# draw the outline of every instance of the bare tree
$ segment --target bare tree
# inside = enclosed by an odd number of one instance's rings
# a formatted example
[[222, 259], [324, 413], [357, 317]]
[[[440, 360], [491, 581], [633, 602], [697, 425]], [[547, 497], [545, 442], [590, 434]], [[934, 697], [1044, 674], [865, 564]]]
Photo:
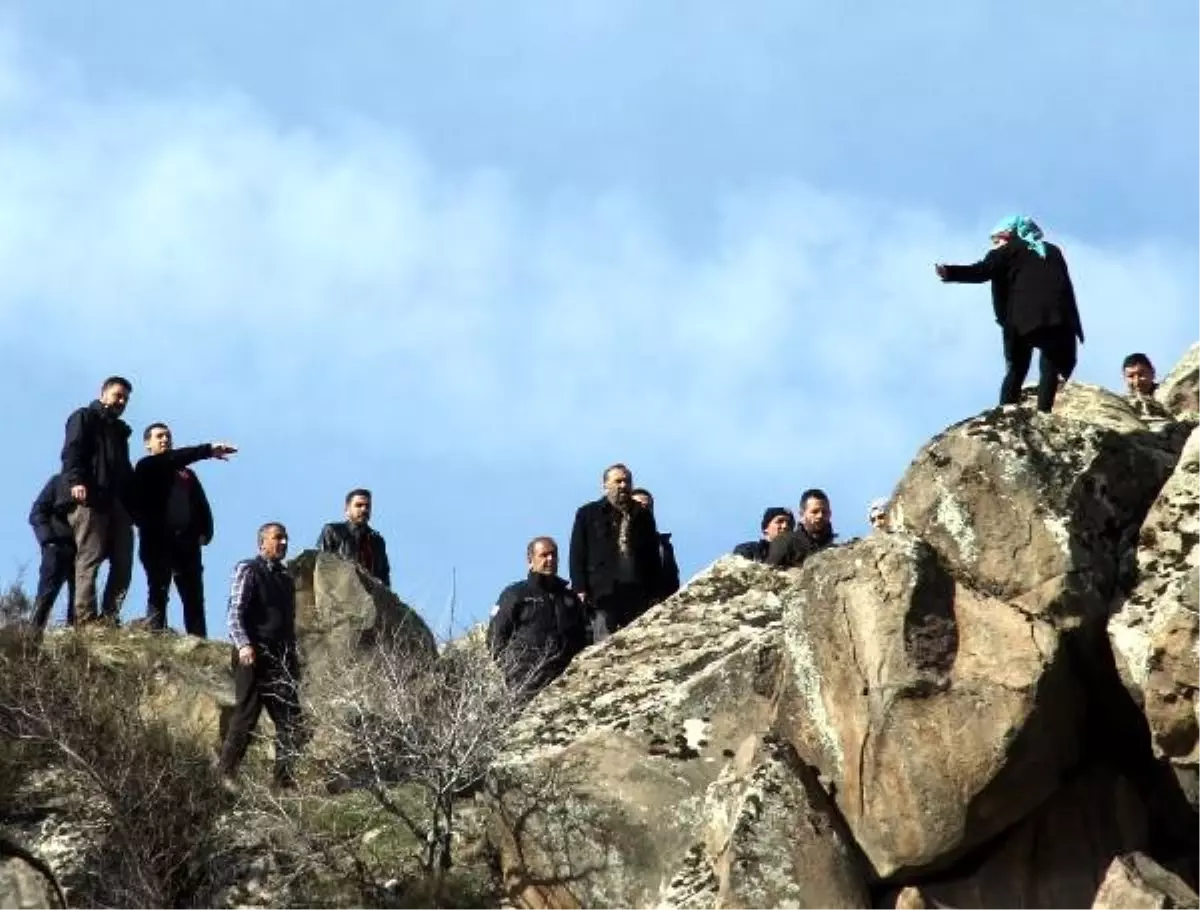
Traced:
[[[339, 870], [339, 874], [369, 878], [361, 858], [361, 830], [328, 832], [317, 844], [318, 831], [306, 821], [331, 801], [352, 792], [366, 794], [387, 824], [400, 826], [411, 837], [414, 864], [425, 883], [429, 901], [441, 906], [447, 870], [451, 869], [460, 805], [479, 789], [543, 670], [543, 655], [505, 654], [494, 660], [480, 636], [446, 644], [439, 655], [400, 648], [380, 648], [338, 668], [329, 678], [302, 680], [302, 705], [318, 731], [303, 764], [297, 791], [261, 794], [263, 804], [298, 837], [314, 860]], [[367, 900], [371, 885], [361, 891]]]
[[37, 805], [23, 806], [23, 786], [36, 776], [52, 775], [57, 789], [70, 794], [67, 811], [73, 828], [85, 836], [88, 847], [73, 859], [78, 873], [70, 886], [74, 903], [137, 907], [203, 906], [219, 852], [215, 824], [229, 800], [220, 788], [204, 745], [177, 736], [146, 713], [144, 695], [153, 683], [151, 671], [130, 665], [115, 669], [96, 662], [85, 645], [71, 637], [52, 649], [40, 647], [38, 636], [10, 634], [0, 645], [0, 754], [6, 765], [3, 811], [18, 814]]

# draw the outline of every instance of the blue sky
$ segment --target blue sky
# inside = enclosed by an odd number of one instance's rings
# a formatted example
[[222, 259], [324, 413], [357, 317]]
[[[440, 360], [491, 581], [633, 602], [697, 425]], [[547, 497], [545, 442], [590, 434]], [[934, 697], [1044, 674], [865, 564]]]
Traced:
[[[1197, 9], [1193, 3], [1031, 3], [587, 2], [158, 3], [0, 2], [0, 355], [10, 375], [8, 442], [0, 451], [0, 576], [36, 571], [36, 549], [25, 519], [32, 498], [56, 464], [64, 418], [115, 371], [134, 379], [130, 424], [169, 420], [180, 444], [223, 438], [243, 447], [235, 461], [199, 466], [217, 515], [217, 538], [205, 554], [211, 631], [222, 635], [229, 571], [268, 517], [288, 523], [295, 553], [340, 513], [344, 491], [361, 484], [376, 491], [376, 526], [389, 538], [396, 590], [444, 630], [452, 570], [458, 578], [458, 625], [485, 616], [500, 587], [523, 573], [523, 544], [536, 533], [566, 539], [575, 507], [598, 494], [603, 465], [623, 459], [657, 496], [660, 526], [673, 532], [685, 575], [755, 534], [763, 506], [794, 503], [805, 486], [827, 488], [842, 537], [863, 532], [867, 501], [890, 491], [921, 444], [942, 427], [992, 404], [1000, 378], [999, 340], [985, 288], [941, 287], [931, 264], [979, 258], [992, 222], [1013, 209], [1034, 214], [1070, 259], [1087, 334], [1077, 378], [1115, 385], [1122, 355], [1142, 348], [1166, 370], [1197, 336]], [[145, 611], [140, 569], [124, 616]]]

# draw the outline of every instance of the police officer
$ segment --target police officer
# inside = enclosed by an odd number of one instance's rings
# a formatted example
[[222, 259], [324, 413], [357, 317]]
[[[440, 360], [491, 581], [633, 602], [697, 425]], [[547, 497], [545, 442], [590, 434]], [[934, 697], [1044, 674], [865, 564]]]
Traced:
[[487, 636], [490, 653], [501, 663], [508, 687], [521, 698], [530, 698], [563, 672], [572, 659], [586, 645], [586, 621], [583, 606], [566, 581], [558, 576], [558, 546], [551, 537], [539, 536], [527, 545], [528, 576], [504, 588], [493, 610]]

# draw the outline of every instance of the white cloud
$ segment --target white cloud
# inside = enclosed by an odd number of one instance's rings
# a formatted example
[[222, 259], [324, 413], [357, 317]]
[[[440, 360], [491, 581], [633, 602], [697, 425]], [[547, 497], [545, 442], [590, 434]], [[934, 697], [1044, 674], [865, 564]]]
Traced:
[[[0, 331], [28, 342], [30, 362], [43, 355], [35, 342], [69, 327], [74, 368], [97, 376], [119, 368], [153, 384], [167, 365], [173, 377], [205, 376], [225, 401], [255, 396], [254, 412], [310, 419], [314, 439], [381, 416], [405, 445], [513, 462], [527, 457], [528, 440], [509, 431], [514, 420], [565, 430], [547, 435], [538, 457], [569, 456], [589, 465], [620, 449], [651, 452], [696, 470], [779, 470], [780, 459], [802, 451], [811, 474], [843, 470], [884, 458], [903, 465], [918, 436], [992, 402], [1000, 377], [999, 343], [985, 289], [940, 287], [931, 270], [935, 260], [974, 257], [983, 234], [931, 212], [892, 210], [882, 203], [828, 194], [797, 180], [733, 187], [712, 202], [716, 221], [701, 247], [658, 222], [653, 200], [621, 195], [531, 200], [500, 172], [456, 173], [440, 169], [397, 131], [361, 123], [321, 132], [284, 127], [242, 96], [103, 96], [32, 67], [9, 36], [0, 42]], [[1106, 249], [1064, 237], [1090, 338], [1080, 375], [1109, 382], [1126, 347], [1143, 347], [1169, 359], [1196, 336], [1194, 253], [1144, 238], [1121, 249]]]

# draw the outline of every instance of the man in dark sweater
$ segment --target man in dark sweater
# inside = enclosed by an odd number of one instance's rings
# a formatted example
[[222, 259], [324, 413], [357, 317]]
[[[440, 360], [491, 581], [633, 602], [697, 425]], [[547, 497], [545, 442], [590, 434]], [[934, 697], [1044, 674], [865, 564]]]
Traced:
[[812, 554], [831, 545], [835, 537], [832, 527], [832, 512], [829, 498], [821, 489], [808, 489], [802, 494], [800, 504], [800, 521], [793, 531], [779, 534], [769, 545], [766, 563], [779, 568], [797, 568]]
[[771, 542], [783, 533], [790, 533], [794, 530], [795, 519], [790, 509], [782, 507], [769, 507], [764, 511], [760, 525], [762, 535], [760, 539], [739, 544], [733, 549], [733, 554], [760, 563], [766, 562]]
[[383, 536], [371, 527], [372, 495], [368, 489], [356, 488], [345, 495], [345, 521], [327, 524], [323, 527], [317, 543], [317, 550], [327, 552], [356, 563], [369, 574], [379, 580], [387, 587], [391, 588], [390, 565]]
[[278, 787], [294, 787], [293, 766], [300, 739], [300, 710], [298, 692], [300, 673], [296, 643], [294, 582], [284, 563], [288, 544], [285, 526], [271, 521], [258, 530], [259, 556], [237, 563], [233, 575], [227, 618], [230, 637], [236, 649], [233, 658], [236, 702], [221, 753], [219, 767], [227, 782], [233, 782], [264, 707], [276, 730], [273, 783]]
[[206, 637], [206, 626], [201, 549], [212, 540], [214, 530], [212, 512], [201, 482], [189, 465], [207, 458], [226, 460], [238, 450], [222, 442], [174, 449], [172, 432], [165, 423], [153, 423], [146, 428], [143, 435], [147, 455], [140, 459], [134, 470], [132, 502], [135, 522], [139, 529], [139, 555], [147, 580], [147, 625], [154, 630], [165, 629], [170, 587], [173, 578], [182, 604], [185, 630], [190, 635]]
[[604, 494], [600, 499], [583, 505], [577, 510], [572, 530], [569, 562], [572, 587], [586, 607], [591, 618], [592, 642], [599, 642], [640, 616], [652, 602], [662, 575], [660, 540], [653, 514], [632, 500], [633, 477], [624, 464], [613, 464], [602, 474]]
[[572, 659], [586, 645], [586, 621], [583, 607], [564, 579], [558, 577], [558, 546], [551, 537], [537, 537], [527, 545], [528, 574], [526, 578], [507, 586], [499, 597], [488, 628], [487, 637], [490, 654], [500, 662], [508, 685], [516, 698], [523, 700], [530, 698], [563, 672]]
[[102, 618], [116, 625], [131, 578], [133, 551], [133, 529], [127, 502], [132, 471], [128, 447], [130, 428], [121, 418], [131, 394], [132, 384], [124, 377], [114, 376], [103, 381], [98, 399], [72, 413], [66, 424], [58, 504], [66, 509], [76, 548], [75, 567], [75, 602], [77, 623], [84, 624], [98, 619], [96, 581], [101, 563], [108, 559], [109, 570], [102, 601]]
[[38, 631], [44, 630], [55, 602], [64, 584], [68, 587], [67, 623], [74, 624], [74, 580], [75, 546], [73, 534], [67, 518], [67, 509], [60, 503], [61, 475], [55, 474], [46, 483], [32, 505], [29, 521], [41, 549], [38, 586], [35, 597], [33, 622]]

